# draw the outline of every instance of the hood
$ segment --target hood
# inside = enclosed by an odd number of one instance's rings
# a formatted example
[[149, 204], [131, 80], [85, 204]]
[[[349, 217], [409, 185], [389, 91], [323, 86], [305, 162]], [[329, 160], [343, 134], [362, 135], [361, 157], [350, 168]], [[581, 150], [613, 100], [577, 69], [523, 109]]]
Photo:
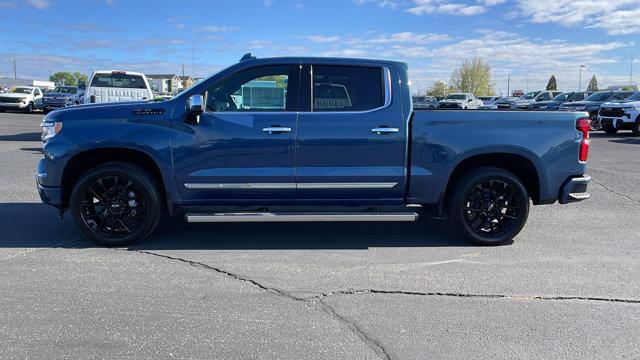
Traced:
[[128, 102], [106, 103], [85, 104], [56, 110], [46, 115], [44, 121], [62, 121], [60, 122], [93, 119], [129, 119], [149, 117], [162, 114], [170, 113], [174, 103], [173, 101], [163, 101], [159, 102], [149, 101], [132, 101]]
[[620, 101], [608, 102], [602, 104], [601, 107], [610, 107], [615, 108], [624, 107], [628, 107], [631, 105], [640, 105], [640, 101], [636, 100], [637, 101], [631, 100], [624, 100]]
[[26, 98], [31, 96], [31, 94], [17, 93], [2, 93], [0, 96], [8, 98]]
[[78, 94], [70, 93], [62, 93], [52, 92], [48, 92], [43, 95], [43, 97], [47, 98], [58, 97], [73, 97], [77, 95]]
[[460, 103], [464, 102], [464, 100], [456, 99], [446, 99], [439, 101], [442, 103]]
[[567, 102], [562, 104], [562, 106], [577, 107], [583, 106], [590, 107], [599, 107], [602, 103], [603, 102], [587, 101], [580, 101], [578, 102]]

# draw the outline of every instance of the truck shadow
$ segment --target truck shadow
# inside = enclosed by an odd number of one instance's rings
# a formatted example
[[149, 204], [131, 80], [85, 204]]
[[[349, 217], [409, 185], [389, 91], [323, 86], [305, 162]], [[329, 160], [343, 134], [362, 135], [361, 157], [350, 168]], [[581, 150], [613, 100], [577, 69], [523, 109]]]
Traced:
[[39, 132], [32, 132], [28, 133], [23, 133], [8, 135], [0, 135], [0, 141], [35, 141], [40, 142], [41, 140], [41, 133]]
[[[182, 218], [164, 219], [159, 227], [149, 238], [130, 246], [132, 250], [165, 250], [183, 249], [206, 250], [279, 249], [367, 249], [371, 247], [445, 247], [470, 246], [467, 242], [452, 234], [448, 231], [445, 220], [427, 219], [414, 223], [270, 223], [234, 224], [230, 223], [212, 224], [187, 224]], [[73, 224], [70, 214], [66, 212], [64, 220], [58, 219], [57, 210], [47, 205], [36, 203], [0, 203], [0, 248], [92, 247]]]

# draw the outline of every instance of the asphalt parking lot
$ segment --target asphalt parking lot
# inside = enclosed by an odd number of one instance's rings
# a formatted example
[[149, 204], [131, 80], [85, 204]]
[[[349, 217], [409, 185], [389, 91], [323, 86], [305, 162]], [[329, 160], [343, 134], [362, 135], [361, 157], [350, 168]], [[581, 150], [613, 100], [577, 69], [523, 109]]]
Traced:
[[40, 155], [39, 124], [43, 114], [0, 113], [0, 358], [140, 358], [303, 359], [548, 358], [640, 358], [640, 140], [625, 132], [614, 136], [593, 133], [589, 171], [594, 180], [590, 186], [591, 200], [577, 204], [534, 207], [524, 231], [509, 246], [477, 248], [449, 235], [442, 220], [392, 224], [325, 223], [311, 224], [185, 224], [179, 219], [165, 221], [152, 237], [127, 249], [99, 248], [85, 242], [68, 215], [60, 221], [55, 210], [40, 203], [32, 177]]

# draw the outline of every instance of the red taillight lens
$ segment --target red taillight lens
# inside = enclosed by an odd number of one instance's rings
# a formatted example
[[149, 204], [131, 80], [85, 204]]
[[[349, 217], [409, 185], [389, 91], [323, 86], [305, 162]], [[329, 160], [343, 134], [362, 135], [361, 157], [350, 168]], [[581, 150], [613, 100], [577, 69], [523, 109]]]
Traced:
[[586, 162], [588, 157], [590, 143], [589, 139], [590, 121], [588, 118], [581, 118], [576, 120], [576, 129], [583, 133], [583, 138], [580, 143], [579, 152], [579, 161]]
[[590, 124], [590, 120], [587, 118], [581, 118], [576, 121], [576, 129], [582, 132], [585, 139], [589, 137]]

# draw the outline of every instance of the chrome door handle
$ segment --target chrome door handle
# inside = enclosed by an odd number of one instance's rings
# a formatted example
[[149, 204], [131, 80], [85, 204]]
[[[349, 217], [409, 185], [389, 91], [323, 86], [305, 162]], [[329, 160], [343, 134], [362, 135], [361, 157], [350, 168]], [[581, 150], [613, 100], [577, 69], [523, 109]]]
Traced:
[[271, 126], [262, 129], [263, 132], [267, 132], [272, 134], [286, 132], [291, 132], [292, 129], [288, 127]]
[[395, 133], [399, 132], [399, 129], [397, 128], [383, 127], [378, 127], [371, 129], [371, 131], [380, 135], [383, 134]]

